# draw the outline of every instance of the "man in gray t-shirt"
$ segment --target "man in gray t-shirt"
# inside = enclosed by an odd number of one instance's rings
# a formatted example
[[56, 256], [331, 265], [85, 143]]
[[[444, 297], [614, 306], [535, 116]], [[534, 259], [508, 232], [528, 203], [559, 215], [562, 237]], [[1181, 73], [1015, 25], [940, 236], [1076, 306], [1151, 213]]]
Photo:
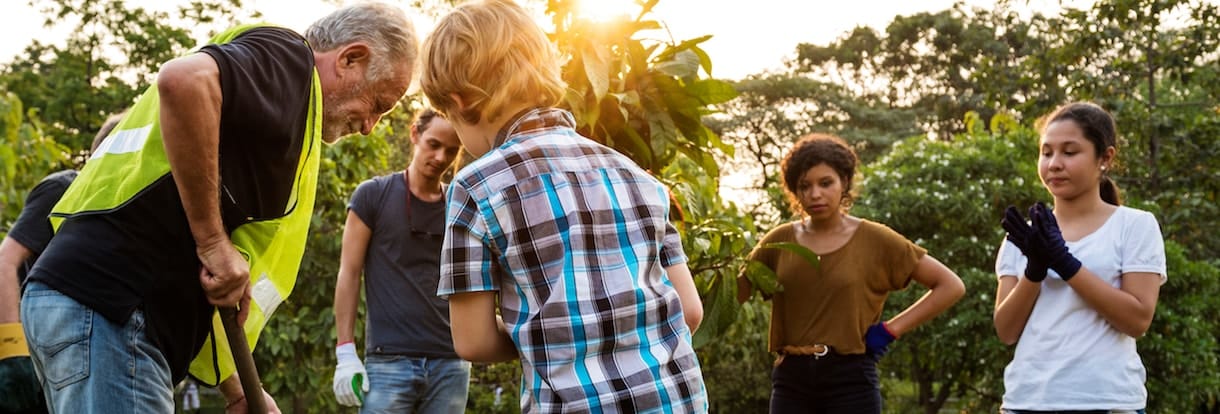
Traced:
[[[414, 153], [405, 171], [374, 178], [359, 185], [349, 203], [334, 305], [338, 343], [336, 349], [337, 363], [333, 386], [337, 400], [343, 405], [360, 405], [362, 412], [462, 413], [465, 409], [470, 365], [455, 354], [449, 323], [448, 302], [436, 296], [444, 221], [444, 188], [440, 180], [456, 159], [462, 145], [449, 122], [430, 110], [424, 110], [410, 130]], [[356, 353], [354, 330], [362, 275], [364, 276], [367, 311], [365, 350], [367, 369]]]

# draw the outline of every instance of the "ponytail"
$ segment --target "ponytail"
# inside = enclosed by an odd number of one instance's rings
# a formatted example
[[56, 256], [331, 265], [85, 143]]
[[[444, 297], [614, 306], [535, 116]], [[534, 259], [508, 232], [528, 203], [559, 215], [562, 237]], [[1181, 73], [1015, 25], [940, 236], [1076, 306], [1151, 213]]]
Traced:
[[1107, 175], [1101, 175], [1100, 190], [1100, 198], [1107, 203], [1117, 206], [1121, 206], [1122, 202], [1121, 195], [1118, 187], [1114, 181]]

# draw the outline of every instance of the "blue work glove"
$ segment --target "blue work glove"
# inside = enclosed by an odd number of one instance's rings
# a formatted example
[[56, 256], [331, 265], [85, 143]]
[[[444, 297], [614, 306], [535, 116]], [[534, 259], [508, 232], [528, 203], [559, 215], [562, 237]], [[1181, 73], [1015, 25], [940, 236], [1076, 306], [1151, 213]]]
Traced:
[[369, 391], [369, 384], [366, 378], [367, 374], [365, 368], [356, 352], [354, 343], [349, 342], [336, 347], [337, 364], [332, 385], [337, 401], [343, 406], [361, 406], [363, 399], [363, 395]]
[[[1027, 263], [1024, 274], [1027, 279], [1034, 282], [1040, 282], [1044, 280], [1047, 274], [1048, 266], [1042, 256], [1031, 251], [1036, 246], [1041, 246], [1041, 242], [1037, 237], [1036, 231], [1019, 212], [1015, 207], [1010, 205], [1005, 211], [1005, 215], [1001, 222], [1002, 226], [1007, 232], [1006, 239], [1013, 243], [1027, 259]], [[1032, 218], [1034, 210], [1031, 206], [1030, 213]], [[1041, 247], [1037, 250], [1042, 251]]]
[[1067, 281], [1079, 272], [1082, 266], [1080, 261], [1071, 254], [1062, 235], [1056, 219], [1051, 210], [1047, 209], [1045, 205], [1040, 202], [1031, 207], [1032, 228], [1041, 250], [1040, 255], [1050, 269], [1056, 271], [1062, 280]]
[[866, 332], [865, 337], [866, 352], [879, 358], [887, 353], [889, 346], [896, 338], [888, 328], [884, 322], [879, 322], [869, 327]]

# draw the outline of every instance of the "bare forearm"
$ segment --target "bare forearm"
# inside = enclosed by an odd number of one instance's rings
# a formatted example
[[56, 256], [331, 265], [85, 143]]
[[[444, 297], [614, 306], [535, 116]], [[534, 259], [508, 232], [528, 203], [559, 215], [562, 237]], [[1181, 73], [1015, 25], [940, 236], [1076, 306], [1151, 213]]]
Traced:
[[958, 301], [964, 293], [964, 288], [959, 281], [957, 284], [947, 284], [935, 287], [931, 289], [912, 305], [888, 321], [887, 326], [893, 333], [900, 336], [911, 331], [942, 313]]
[[692, 275], [686, 263], [669, 266], [665, 269], [673, 285], [679, 296], [685, 321], [689, 329], [692, 333], [696, 331], [701, 323], [703, 316], [703, 306], [694, 283]]
[[334, 307], [335, 325], [338, 343], [354, 342], [354, 328], [359, 299], [360, 282], [359, 275], [351, 275], [349, 271], [341, 270], [336, 284], [334, 300]]
[[19, 302], [20, 298], [19, 291], [20, 290], [17, 278], [16, 266], [12, 266], [8, 263], [0, 263], [0, 324], [19, 322]]
[[219, 141], [219, 123], [221, 100], [218, 73], [214, 62], [207, 55], [197, 54], [166, 63], [159, 75], [157, 85], [160, 98], [160, 119], [164, 146], [174, 180], [197, 245], [204, 246], [227, 240], [220, 214]]
[[32, 253], [24, 246], [15, 240], [6, 236], [0, 242], [0, 323], [12, 323], [19, 322], [19, 311], [20, 289], [17, 270]]
[[[1117, 288], [1103, 281], [1086, 268], [1082, 268], [1079, 272], [1068, 281], [1069, 286], [1081, 297], [1083, 301], [1095, 310], [1111, 325], [1119, 331], [1133, 337], [1141, 337], [1147, 330], [1153, 318], [1156, 302], [1156, 297], [1155, 293], [1150, 297], [1141, 298], [1123, 289]], [[1146, 289], [1159, 289], [1159, 279], [1152, 279], [1157, 276], [1144, 276], [1148, 279], [1143, 280]]]
[[477, 340], [466, 335], [460, 335], [464, 338], [458, 339], [459, 334], [454, 332], [455, 349], [461, 358], [471, 362], [490, 363], [511, 361], [520, 358], [517, 350], [502, 322], [497, 315], [497, 327], [495, 331], [482, 332]]
[[354, 341], [354, 328], [360, 296], [361, 279], [364, 269], [364, 263], [369, 242], [372, 236], [372, 231], [355, 212], [349, 210], [344, 227], [339, 270], [335, 289], [334, 308], [337, 338], [338, 344]]
[[501, 362], [517, 359], [519, 355], [503, 321], [495, 312], [496, 292], [473, 292], [450, 295], [450, 321], [455, 350], [462, 359], [474, 362]]
[[222, 381], [217, 388], [219, 389], [226, 401], [234, 401], [241, 398], [244, 394], [244, 391], [241, 387], [240, 380], [238, 374], [234, 373], [229, 377]]
[[480, 362], [502, 362], [515, 360], [519, 358], [519, 354], [509, 335], [506, 327], [501, 317], [497, 315], [496, 320], [498, 329], [494, 341], [494, 346], [489, 349], [489, 360]]
[[[1002, 285], [997, 294], [997, 302], [994, 314], [994, 323], [997, 335], [1002, 342], [1009, 345], [1015, 344], [1019, 340], [1040, 292], [1041, 285], [1023, 278], [1003, 278], [1001, 283], [1009, 283], [1013, 285], [1007, 289], [1007, 293]], [[1011, 279], [1011, 281], [1004, 282], [1003, 279]]]

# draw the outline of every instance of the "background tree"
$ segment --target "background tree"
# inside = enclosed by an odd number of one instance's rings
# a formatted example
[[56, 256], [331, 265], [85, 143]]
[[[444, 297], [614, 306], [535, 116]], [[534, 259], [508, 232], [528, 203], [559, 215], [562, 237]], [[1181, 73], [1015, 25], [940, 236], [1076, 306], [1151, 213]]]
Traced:
[[997, 108], [1013, 108], [1045, 100], [1057, 102], [1062, 100], [1062, 91], [1047, 90], [1037, 77], [1015, 75], [1022, 73], [1021, 63], [1029, 56], [1044, 53], [1045, 42], [1038, 34], [1042, 19], [1038, 15], [1031, 21], [1023, 21], [1002, 2], [997, 9], [968, 8], [961, 3], [941, 12], [896, 16], [881, 34], [869, 27], [859, 27], [827, 45], [801, 44], [796, 47], [797, 57], [790, 65], [798, 73], [838, 84], [881, 108], [904, 109], [913, 112], [920, 127], [940, 137], [948, 137], [964, 131], [963, 119], [968, 112], [976, 112], [986, 119], [997, 112]]
[[[207, 38], [232, 21], [259, 17], [259, 13], [243, 10], [241, 0], [195, 0], [177, 7], [175, 14], [133, 6], [122, 0], [100, 1], [86, 0], [29, 0], [29, 6], [38, 8], [46, 16], [45, 27], [63, 24], [73, 27], [62, 47], [34, 40], [16, 60], [7, 64], [0, 78], [0, 85], [17, 95], [28, 107], [39, 109], [46, 134], [69, 148], [88, 149], [93, 136], [107, 117], [128, 107], [135, 99], [137, 92], [146, 88], [161, 64], [181, 54], [196, 43], [196, 38]], [[193, 33], [189, 28], [212, 29], [204, 33]]]
[[0, 87], [0, 207], [0, 228], [5, 234], [16, 219], [25, 203], [25, 198], [30, 190], [44, 177], [50, 173], [70, 165], [70, 151], [44, 134], [42, 124], [33, 109], [27, 111], [19, 98]]

